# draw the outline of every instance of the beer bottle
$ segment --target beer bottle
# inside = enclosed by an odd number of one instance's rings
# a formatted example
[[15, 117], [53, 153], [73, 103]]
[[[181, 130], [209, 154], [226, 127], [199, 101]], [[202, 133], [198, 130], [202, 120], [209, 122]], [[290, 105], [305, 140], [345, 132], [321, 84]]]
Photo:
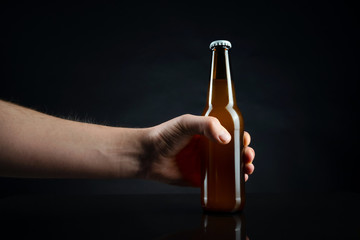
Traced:
[[204, 160], [202, 158], [201, 187], [201, 203], [204, 210], [207, 211], [233, 212], [240, 211], [244, 206], [245, 201], [244, 176], [244, 164], [242, 155], [243, 149], [243, 119], [236, 103], [234, 87], [231, 77], [229, 59], [229, 50], [231, 47], [231, 42], [224, 40], [219, 40], [211, 43], [210, 48], [212, 51], [212, 60], [210, 81], [209, 85], [207, 103], [203, 115], [216, 117], [232, 136], [231, 140], [228, 144], [224, 145], [202, 138], [202, 141], [206, 141], [205, 146]]

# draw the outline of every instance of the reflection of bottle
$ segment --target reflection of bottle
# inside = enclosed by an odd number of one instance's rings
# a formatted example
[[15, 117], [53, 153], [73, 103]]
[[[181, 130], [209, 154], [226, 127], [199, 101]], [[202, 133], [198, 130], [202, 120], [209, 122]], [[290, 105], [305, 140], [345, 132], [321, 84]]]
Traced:
[[234, 214], [203, 214], [202, 217], [201, 227], [196, 229], [183, 231], [161, 237], [159, 240], [173, 240], [182, 239], [196, 240], [200, 239], [207, 240], [249, 240], [246, 236], [246, 230], [245, 217], [243, 213], [238, 213]]
[[216, 117], [232, 136], [231, 142], [225, 145], [218, 144], [210, 141], [205, 138], [202, 138], [206, 145], [206, 156], [202, 163], [202, 184], [201, 188], [203, 209], [209, 211], [215, 211], [232, 212], [241, 210], [244, 206], [245, 195], [243, 165], [242, 157], [243, 141], [243, 119], [236, 103], [234, 87], [231, 78], [228, 51], [231, 47], [230, 41], [220, 40], [211, 43], [210, 48], [212, 51], [212, 64], [207, 103], [203, 115]]
[[204, 214], [202, 218], [202, 222], [203, 226], [202, 229], [202, 234], [201, 239], [222, 239], [226, 240], [228, 239], [245, 240], [246, 236], [245, 219], [244, 214], [238, 214], [218, 215]]

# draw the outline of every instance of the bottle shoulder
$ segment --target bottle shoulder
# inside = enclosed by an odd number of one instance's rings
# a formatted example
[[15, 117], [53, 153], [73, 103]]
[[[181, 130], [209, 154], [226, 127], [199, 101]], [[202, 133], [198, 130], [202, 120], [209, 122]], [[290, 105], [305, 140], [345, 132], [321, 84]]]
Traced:
[[230, 107], [232, 108], [226, 107], [215, 107], [213, 108], [209, 108], [204, 110], [203, 116], [207, 116], [216, 117], [225, 128], [230, 132], [237, 129], [238, 130], [243, 131], [244, 127], [244, 121], [241, 113], [239, 109], [238, 108]]
[[202, 115], [205, 116], [212, 116], [216, 117], [220, 115], [221, 116], [228, 115], [235, 116], [241, 119], [242, 119], [242, 114], [239, 108], [235, 105], [231, 106], [214, 106], [206, 106], [203, 111]]

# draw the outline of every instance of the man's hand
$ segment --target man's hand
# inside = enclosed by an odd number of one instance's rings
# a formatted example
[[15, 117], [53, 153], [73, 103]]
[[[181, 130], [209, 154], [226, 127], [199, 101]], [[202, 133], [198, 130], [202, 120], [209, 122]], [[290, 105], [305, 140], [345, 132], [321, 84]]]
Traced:
[[[205, 137], [221, 144], [228, 144], [231, 140], [231, 136], [215, 117], [210, 117], [196, 116], [187, 114], [173, 119], [150, 129], [149, 147], [151, 155], [144, 159], [143, 170], [144, 177], [165, 182], [172, 184], [181, 185], [200, 186], [201, 158], [199, 148], [203, 141], [200, 139]], [[243, 158], [245, 162], [245, 180], [248, 180], [248, 176], [254, 171], [253, 161], [255, 156], [254, 150], [249, 146], [251, 139], [249, 134], [245, 131], [244, 136], [244, 153]]]

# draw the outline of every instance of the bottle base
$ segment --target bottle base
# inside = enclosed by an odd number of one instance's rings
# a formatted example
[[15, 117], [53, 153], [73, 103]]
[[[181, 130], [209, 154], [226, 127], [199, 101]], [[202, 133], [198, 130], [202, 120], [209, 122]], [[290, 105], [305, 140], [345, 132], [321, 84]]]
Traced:
[[243, 208], [232, 209], [220, 208], [214, 208], [202, 207], [203, 212], [207, 214], [219, 214], [236, 213], [241, 213], [243, 210]]

